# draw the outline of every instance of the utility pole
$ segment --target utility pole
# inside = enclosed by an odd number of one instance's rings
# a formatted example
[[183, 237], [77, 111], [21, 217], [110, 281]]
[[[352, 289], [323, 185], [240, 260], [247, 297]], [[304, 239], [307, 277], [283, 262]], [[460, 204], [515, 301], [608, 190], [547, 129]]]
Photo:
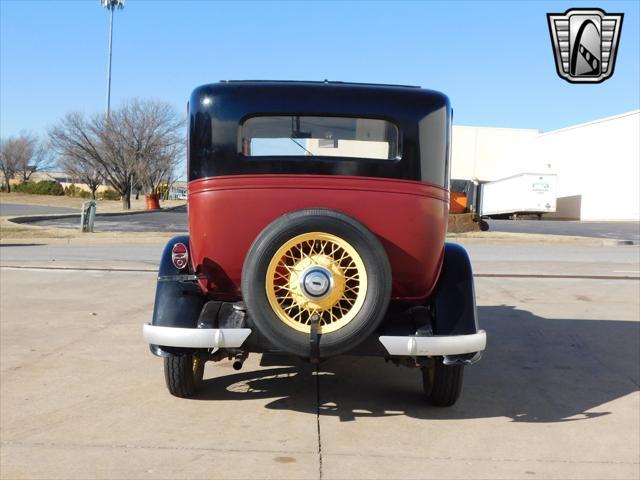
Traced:
[[108, 58], [107, 81], [106, 107], [105, 112], [106, 117], [108, 117], [110, 112], [111, 80], [112, 51], [113, 22], [115, 8], [123, 9], [125, 0], [100, 0], [102, 5], [109, 10], [110, 17], [109, 26], [109, 41]]

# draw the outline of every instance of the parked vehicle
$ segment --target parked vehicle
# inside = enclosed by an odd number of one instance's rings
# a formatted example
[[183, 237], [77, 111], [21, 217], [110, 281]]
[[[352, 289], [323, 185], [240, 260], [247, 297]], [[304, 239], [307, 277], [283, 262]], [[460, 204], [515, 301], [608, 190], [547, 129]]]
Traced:
[[545, 213], [551, 213], [556, 211], [556, 195], [557, 176], [553, 174], [524, 173], [481, 184], [481, 216], [486, 217], [510, 217], [515, 219], [519, 215], [535, 215], [539, 218]]
[[445, 243], [449, 204], [449, 174], [451, 110], [448, 98], [440, 93], [415, 87], [323, 82], [287, 82], [234, 81], [201, 86], [194, 91], [189, 101], [188, 156], [188, 200], [189, 236], [174, 237], [166, 246], [161, 258], [152, 323], [144, 326], [144, 336], [154, 354], [163, 357], [167, 387], [174, 396], [192, 396], [201, 384], [205, 362], [231, 358], [238, 370], [250, 352], [292, 355], [316, 363], [330, 357], [347, 354], [376, 356], [421, 370], [427, 399], [435, 405], [453, 405], [460, 394], [464, 367], [478, 361], [486, 343], [486, 333], [478, 327], [471, 266], [466, 251], [458, 245]]

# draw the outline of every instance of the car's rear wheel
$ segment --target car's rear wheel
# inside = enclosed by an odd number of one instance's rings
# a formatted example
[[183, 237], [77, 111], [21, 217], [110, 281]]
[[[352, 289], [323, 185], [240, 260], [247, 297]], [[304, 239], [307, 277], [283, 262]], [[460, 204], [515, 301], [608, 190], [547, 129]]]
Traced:
[[202, 384], [205, 362], [197, 356], [193, 354], [186, 354], [184, 355], [164, 357], [164, 371], [166, 384], [170, 393], [175, 396], [184, 398], [193, 396]]
[[386, 313], [391, 291], [391, 272], [386, 253], [376, 236], [357, 220], [333, 210], [309, 209], [284, 215], [265, 228], [254, 242], [245, 260], [242, 278], [242, 292], [250, 317], [260, 332], [281, 350], [302, 357], [310, 357], [311, 326], [314, 319], [318, 321], [320, 357], [327, 357], [345, 352], [353, 348], [374, 332]]
[[422, 374], [424, 391], [428, 401], [433, 405], [445, 407], [454, 405], [460, 396], [463, 382], [463, 377], [464, 365], [446, 365], [442, 363], [442, 359], [435, 359], [432, 365], [422, 368]]

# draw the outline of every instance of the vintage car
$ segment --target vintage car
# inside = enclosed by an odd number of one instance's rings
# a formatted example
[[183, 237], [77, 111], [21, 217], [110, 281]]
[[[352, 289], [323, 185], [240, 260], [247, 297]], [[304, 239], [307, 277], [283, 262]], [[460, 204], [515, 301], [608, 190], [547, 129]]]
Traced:
[[421, 369], [426, 399], [436, 406], [454, 405], [460, 394], [464, 367], [478, 361], [486, 343], [486, 333], [478, 327], [472, 270], [466, 251], [458, 245], [445, 243], [449, 208], [449, 183], [452, 109], [446, 95], [420, 87], [333, 82], [227, 81], [198, 87], [192, 94], [188, 107], [188, 207], [189, 235], [172, 238], [161, 257], [152, 322], [143, 327], [144, 337], [155, 355], [164, 357], [165, 379], [170, 393], [183, 398], [193, 395], [202, 383], [204, 363], [230, 358], [238, 370], [250, 352], [290, 355], [316, 363], [337, 355], [376, 355], [394, 363]]

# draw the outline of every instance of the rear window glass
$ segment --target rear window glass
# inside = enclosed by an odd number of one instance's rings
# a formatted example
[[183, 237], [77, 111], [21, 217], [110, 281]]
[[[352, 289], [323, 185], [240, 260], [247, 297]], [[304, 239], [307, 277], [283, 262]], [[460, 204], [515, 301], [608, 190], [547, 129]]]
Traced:
[[400, 158], [398, 128], [388, 121], [377, 119], [317, 116], [261, 116], [247, 119], [241, 127], [239, 151], [247, 157], [278, 156], [313, 156], [359, 158], [385, 160], [395, 160]]

